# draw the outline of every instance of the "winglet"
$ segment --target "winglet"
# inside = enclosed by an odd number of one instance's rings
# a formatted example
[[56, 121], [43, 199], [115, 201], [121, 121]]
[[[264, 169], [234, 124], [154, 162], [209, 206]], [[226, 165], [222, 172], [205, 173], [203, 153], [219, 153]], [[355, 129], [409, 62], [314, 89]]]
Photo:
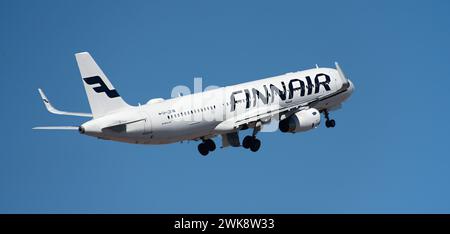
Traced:
[[42, 90], [43, 89], [38, 88], [38, 90], [40, 94], [41, 98], [44, 103], [45, 106], [49, 112], [54, 113], [56, 109], [52, 106], [48, 99]]
[[44, 93], [42, 89], [38, 88], [42, 101], [43, 101], [46, 108], [50, 113], [61, 115], [79, 116], [82, 117], [92, 117], [92, 114], [88, 113], [71, 112], [61, 111], [53, 107], [53, 106], [48, 99]]
[[350, 85], [350, 84], [343, 71], [339, 65], [338, 62], [335, 62], [335, 65], [340, 77], [341, 77], [343, 85], [343, 88], [347, 89]]

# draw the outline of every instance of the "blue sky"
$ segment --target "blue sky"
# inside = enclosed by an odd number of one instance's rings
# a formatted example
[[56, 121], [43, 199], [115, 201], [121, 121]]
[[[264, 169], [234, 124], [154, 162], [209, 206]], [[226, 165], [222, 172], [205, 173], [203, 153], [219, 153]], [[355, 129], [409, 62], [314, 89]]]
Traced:
[[[110, 1], [0, 1], [0, 64], [2, 123], [0, 166], [0, 213], [75, 213], [80, 212], [107, 213], [336, 213], [450, 213], [450, 200], [449, 113], [448, 97], [450, 81], [450, 3], [445, 1]], [[195, 142], [156, 146], [134, 145], [99, 140], [80, 135], [76, 132], [39, 132], [30, 130], [35, 125], [79, 125], [84, 118], [55, 116], [46, 111], [36, 89], [42, 87], [55, 106], [72, 111], [90, 111], [73, 54], [82, 51], [90, 52], [128, 103], [135, 104], [157, 97], [169, 98], [172, 87], [183, 84], [193, 88], [193, 77], [203, 77], [203, 85], [228, 85], [310, 68], [317, 64], [330, 67], [337, 60], [356, 86], [356, 92], [341, 110], [331, 113], [338, 123], [335, 129], [327, 129], [323, 126], [313, 131], [300, 134], [261, 133], [262, 147], [257, 154], [238, 148], [219, 149], [207, 158], [199, 156]]]

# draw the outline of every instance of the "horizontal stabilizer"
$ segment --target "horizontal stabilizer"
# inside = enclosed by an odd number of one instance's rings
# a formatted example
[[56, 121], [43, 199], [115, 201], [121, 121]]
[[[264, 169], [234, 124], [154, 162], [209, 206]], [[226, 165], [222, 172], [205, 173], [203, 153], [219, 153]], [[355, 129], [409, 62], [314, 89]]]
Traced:
[[39, 127], [35, 127], [31, 129], [38, 130], [78, 130], [79, 127], [75, 126], [41, 126]]
[[48, 99], [44, 93], [42, 89], [39, 88], [38, 90], [43, 101], [45, 106], [50, 113], [61, 115], [79, 116], [82, 117], [92, 117], [92, 114], [88, 113], [72, 112], [61, 111], [53, 107], [53, 106]]

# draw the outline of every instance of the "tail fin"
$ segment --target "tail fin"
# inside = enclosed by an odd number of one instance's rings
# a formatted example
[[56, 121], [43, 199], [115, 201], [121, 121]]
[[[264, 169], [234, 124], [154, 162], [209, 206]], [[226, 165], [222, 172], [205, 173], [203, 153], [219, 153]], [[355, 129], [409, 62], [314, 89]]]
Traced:
[[120, 96], [116, 90], [88, 52], [83, 52], [75, 54], [78, 66], [81, 74], [91, 110], [94, 118], [97, 118], [120, 109], [128, 108], [129, 106]]

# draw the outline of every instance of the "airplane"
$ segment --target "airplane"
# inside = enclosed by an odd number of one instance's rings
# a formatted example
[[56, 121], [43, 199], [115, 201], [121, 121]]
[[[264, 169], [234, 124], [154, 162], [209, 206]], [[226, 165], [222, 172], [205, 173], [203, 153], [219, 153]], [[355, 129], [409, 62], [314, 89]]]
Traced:
[[[132, 106], [126, 103], [88, 52], [75, 53], [75, 55], [90, 107], [92, 113], [85, 113], [62, 111], [54, 107], [44, 93], [42, 89], [38, 89], [45, 106], [50, 113], [61, 115], [88, 117], [92, 119], [78, 126], [52, 126], [36, 127], [32, 129], [55, 130], [78, 130], [79, 133], [101, 139], [136, 144], [166, 144], [185, 141], [199, 141], [198, 148], [199, 153], [204, 156], [216, 149], [216, 145], [213, 139], [220, 135], [222, 140], [222, 149], [229, 146], [236, 147], [242, 147], [256, 153], [260, 149], [261, 141], [256, 136], [264, 126], [278, 120], [278, 129], [284, 133], [294, 133], [307, 131], [317, 128], [321, 121], [321, 114], [324, 114], [326, 128], [335, 128], [336, 121], [330, 118], [330, 112], [340, 108], [343, 102], [349, 98], [354, 90], [354, 85], [345, 75], [339, 64], [335, 62], [335, 68], [327, 68], [317, 67], [302, 71], [292, 72], [277, 76], [177, 97], [169, 99], [157, 98], [151, 99], [144, 105]], [[239, 132], [248, 129], [253, 129], [251, 134], [244, 137], [241, 144], [239, 137]]]

